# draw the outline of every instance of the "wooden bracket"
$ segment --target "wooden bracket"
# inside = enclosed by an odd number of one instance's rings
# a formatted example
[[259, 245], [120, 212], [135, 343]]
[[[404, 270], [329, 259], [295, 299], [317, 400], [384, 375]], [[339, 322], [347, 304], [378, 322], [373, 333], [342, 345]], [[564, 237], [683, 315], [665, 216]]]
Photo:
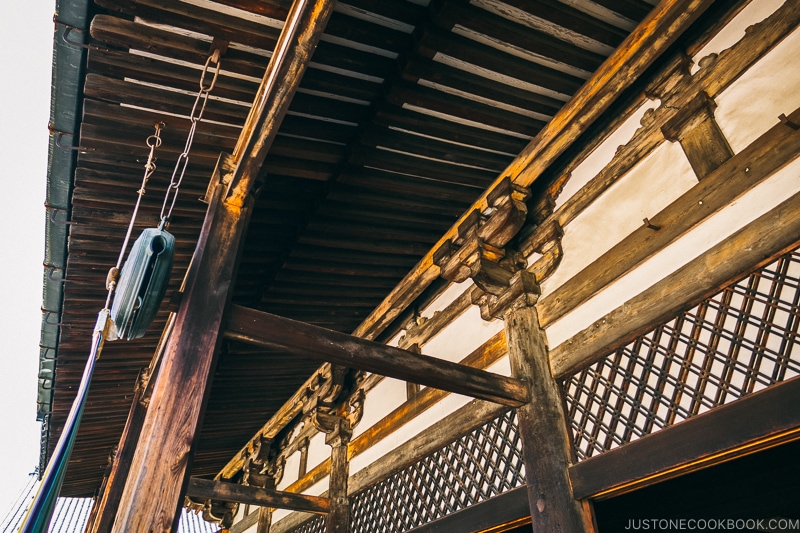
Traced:
[[680, 109], [661, 129], [664, 136], [667, 140], [680, 143], [698, 179], [703, 179], [722, 164], [733, 156], [733, 152], [725, 137], [714, 118], [715, 102], [704, 92], [700, 92], [688, 103]]
[[481, 317], [488, 321], [498, 318], [503, 318], [507, 310], [517, 306], [532, 306], [536, 304], [541, 293], [541, 290], [535, 275], [527, 270], [520, 270], [510, 277], [506, 290], [499, 294], [476, 294], [472, 302], [480, 307]]
[[273, 445], [274, 439], [261, 436], [258, 440], [251, 454], [246, 458], [242, 469], [244, 474], [242, 480], [242, 484], [252, 486], [264, 488], [273, 483], [274, 477], [268, 474], [270, 463], [274, 460], [275, 456]]
[[511, 276], [526, 265], [519, 254], [508, 254], [503, 248], [517, 233], [526, 221], [528, 211], [525, 202], [530, 196], [530, 192], [513, 184], [509, 179], [501, 181], [487, 196], [488, 208], [478, 215], [477, 210], [458, 227], [458, 239], [446, 241], [433, 255], [433, 262], [440, 267], [440, 275], [447, 280], [459, 283], [471, 277], [481, 289], [491, 293], [498, 293], [505, 289]]
[[318, 430], [326, 434], [326, 443], [332, 446], [346, 445], [351, 438], [353, 429], [362, 418], [365, 395], [364, 391], [359, 389], [351, 398], [337, 409], [321, 406], [317, 407], [312, 414], [311, 421]]

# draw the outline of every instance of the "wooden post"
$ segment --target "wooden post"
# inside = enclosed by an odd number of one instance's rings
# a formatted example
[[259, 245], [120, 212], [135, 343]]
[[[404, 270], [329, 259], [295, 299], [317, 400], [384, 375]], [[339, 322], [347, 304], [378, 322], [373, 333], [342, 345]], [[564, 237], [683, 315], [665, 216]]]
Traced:
[[596, 531], [592, 508], [589, 502], [575, 500], [572, 496], [568, 472], [568, 468], [574, 460], [571, 439], [564, 413], [563, 399], [557, 382], [553, 379], [550, 369], [546, 339], [533, 306], [520, 301], [505, 312], [504, 317], [509, 357], [513, 376], [529, 382], [531, 402], [516, 409], [523, 446], [523, 454], [533, 531], [573, 533], [586, 533]]
[[221, 178], [225, 173], [224, 164], [220, 164], [215, 172], [216, 183], [213, 196], [185, 284], [186, 288], [164, 356], [120, 503], [117, 517], [113, 528], [113, 532], [148, 531], [173, 531], [176, 525], [189, 472], [193, 445], [207, 397], [221, 335], [220, 326], [234, 275], [241, 236], [246, 225], [248, 211], [226, 205], [222, 200], [226, 188]]
[[272, 508], [268, 507], [260, 507], [258, 513], [259, 511], [256, 533], [269, 533], [271, 525], [272, 519]]
[[348, 493], [349, 464], [348, 455], [348, 444], [353, 431], [348, 418], [336, 415], [325, 415], [318, 413], [315, 417], [317, 425], [327, 432], [326, 442], [331, 448], [331, 463], [328, 494], [331, 504], [330, 512], [326, 517], [325, 533], [350, 533], [350, 513]]
[[164, 356], [123, 494], [113, 532], [172, 531], [177, 524], [178, 513], [189, 477], [194, 442], [208, 396], [219, 344], [222, 338], [220, 330], [234, 280], [240, 246], [253, 201], [250, 193], [283, 118], [333, 9], [334, 0], [298, 0], [292, 6], [233, 155], [221, 157], [206, 195], [209, 206], [194, 255], [184, 283], [184, 294]]
[[118, 508], [144, 422], [154, 379], [159, 367], [159, 363], [174, 324], [175, 314], [170, 314], [167, 324], [163, 332], [154, 356], [149, 366], [142, 369], [137, 381], [131, 406], [125, 428], [118, 444], [109, 476], [93, 509], [92, 515], [85, 528], [85, 533], [104, 533], [110, 530], [117, 513]]

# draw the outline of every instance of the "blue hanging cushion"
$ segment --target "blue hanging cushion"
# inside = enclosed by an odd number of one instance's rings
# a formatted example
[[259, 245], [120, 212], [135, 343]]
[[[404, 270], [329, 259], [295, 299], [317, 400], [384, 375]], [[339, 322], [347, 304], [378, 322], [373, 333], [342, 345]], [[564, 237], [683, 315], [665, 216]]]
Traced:
[[150, 228], [145, 229], [133, 245], [121, 272], [110, 313], [116, 329], [116, 338], [123, 338], [127, 340], [141, 338], [155, 317], [165, 293], [169, 281], [174, 255], [174, 236], [163, 229]]

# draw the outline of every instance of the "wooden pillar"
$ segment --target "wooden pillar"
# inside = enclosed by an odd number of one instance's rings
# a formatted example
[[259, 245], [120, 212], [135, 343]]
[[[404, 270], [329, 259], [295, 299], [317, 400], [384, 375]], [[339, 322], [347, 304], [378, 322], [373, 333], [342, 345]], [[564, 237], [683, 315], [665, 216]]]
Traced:
[[314, 409], [311, 420], [315, 427], [320, 431], [326, 433], [326, 442], [331, 448], [331, 456], [328, 495], [330, 502], [330, 509], [326, 519], [325, 533], [349, 533], [351, 519], [348, 492], [349, 466], [348, 445], [352, 436], [353, 429], [360, 420], [363, 413], [365, 395], [361, 390], [341, 404], [338, 408], [320, 405]]
[[240, 246], [248, 220], [253, 200], [251, 192], [273, 140], [333, 9], [334, 0], [297, 0], [290, 11], [232, 156], [222, 156], [211, 180], [206, 196], [209, 206], [197, 246], [184, 282], [184, 293], [165, 352], [113, 528], [114, 533], [172, 531], [176, 525], [190, 473], [192, 452], [206, 402], [222, 336], [220, 331], [234, 281]]
[[165, 353], [122, 495], [116, 520], [113, 527], [113, 532], [150, 531], [172, 531], [176, 526], [189, 473], [194, 442], [206, 401], [220, 341], [220, 326], [234, 275], [239, 246], [249, 211], [226, 205], [221, 201], [226, 189], [221, 176], [225, 173], [219, 167], [215, 173], [217, 182], [193, 260], [185, 282], [186, 288]]
[[596, 531], [592, 507], [588, 500], [578, 501], [573, 498], [567, 469], [574, 461], [571, 437], [565, 417], [564, 406], [560, 388], [551, 373], [545, 336], [539, 324], [535, 308], [527, 302], [519, 301], [504, 312], [505, 330], [512, 373], [516, 378], [525, 380], [529, 383], [531, 402], [516, 409], [523, 446], [523, 454], [533, 531], [553, 533], [586, 533]]
[[259, 510], [256, 533], [269, 533], [271, 527], [272, 517], [272, 508], [266, 507], [261, 507]]
[[[245, 461], [243, 468], [244, 476], [242, 484], [262, 488], [271, 491], [275, 491], [283, 471], [282, 463], [278, 464], [273, 447], [274, 439], [262, 436], [257, 440], [252, 452]], [[269, 533], [273, 509], [268, 506], [263, 506], [258, 509], [257, 533]]]
[[92, 511], [92, 515], [85, 528], [85, 533], [104, 533], [110, 531], [118, 510], [119, 505], [146, 415], [152, 385], [154, 381], [153, 376], [157, 373], [160, 359], [174, 324], [174, 314], [171, 314], [160, 340], [153, 359], [148, 367], [142, 369], [137, 381], [127, 421], [115, 453], [109, 476], [103, 487], [99, 498]]
[[328, 493], [331, 505], [330, 513], [326, 516], [325, 533], [350, 533], [350, 510], [348, 492], [349, 464], [348, 453], [348, 446], [352, 433], [352, 425], [349, 418], [335, 414], [329, 414], [319, 411], [314, 416], [314, 422], [316, 426], [327, 434], [326, 442], [331, 448], [331, 462]]

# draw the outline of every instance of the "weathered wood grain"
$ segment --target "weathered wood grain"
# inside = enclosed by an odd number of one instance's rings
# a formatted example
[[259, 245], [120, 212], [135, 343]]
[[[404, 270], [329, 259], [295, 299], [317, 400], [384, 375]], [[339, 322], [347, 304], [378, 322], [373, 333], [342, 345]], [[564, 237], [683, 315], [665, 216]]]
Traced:
[[[677, 0], [659, 4], [642, 23], [547, 125], [503, 172], [495, 183], [467, 212], [483, 211], [488, 207], [487, 194], [503, 180], [509, 177], [519, 186], [528, 186], [561, 154], [569, 147], [586, 127], [599, 117], [615, 98], [655, 61], [712, 2], [708, 0]], [[439, 269], [433, 262], [433, 251], [430, 251], [355, 331], [356, 336], [372, 339], [378, 335], [439, 276]], [[458, 228], [467, 216], [462, 216], [431, 250], [437, 250], [447, 241], [456, 237]]]
[[203, 500], [209, 499], [254, 505], [308, 512], [319, 514], [327, 514], [331, 507], [329, 499], [320, 497], [267, 489], [220, 481], [209, 480], [193, 477], [189, 481], [186, 491], [187, 496]]
[[595, 532], [593, 510], [589, 501], [573, 499], [567, 468], [574, 460], [571, 437], [567, 420], [565, 416], [561, 389], [551, 375], [546, 338], [533, 306], [517, 305], [505, 312], [504, 319], [509, 355], [513, 376], [526, 382], [529, 386], [532, 401], [517, 410], [531, 517], [534, 531], [573, 532]]
[[516, 380], [467, 366], [431, 357], [416, 354], [390, 346], [239, 306], [233, 306], [225, 333], [226, 337], [307, 358], [324, 361], [445, 390], [512, 406], [521, 405], [529, 400], [522, 383]]

